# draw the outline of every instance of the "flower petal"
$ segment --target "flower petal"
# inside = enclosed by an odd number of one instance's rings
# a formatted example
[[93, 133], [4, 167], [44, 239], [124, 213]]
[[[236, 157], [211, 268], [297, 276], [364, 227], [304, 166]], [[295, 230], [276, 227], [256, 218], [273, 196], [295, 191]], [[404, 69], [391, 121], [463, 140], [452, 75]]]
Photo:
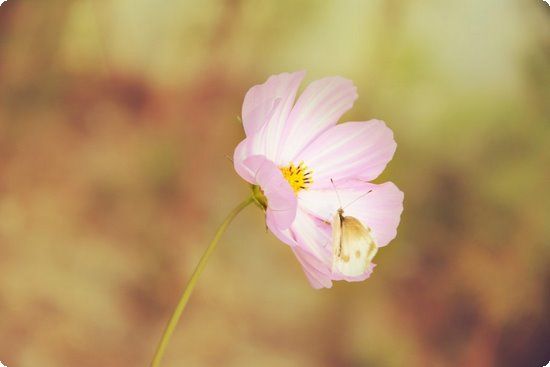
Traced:
[[279, 168], [264, 156], [256, 155], [249, 157], [243, 161], [241, 168], [246, 172], [244, 175], [251, 178], [253, 182], [261, 187], [268, 201], [268, 206], [266, 210], [266, 219], [268, 223], [280, 229], [286, 229], [290, 227], [296, 215], [297, 207], [297, 199], [290, 185], [284, 178]]
[[328, 288], [332, 287], [331, 278], [332, 254], [332, 248], [331, 229], [329, 225], [311, 215], [303, 210], [298, 208], [295, 220], [290, 228], [292, 232], [297, 244], [293, 249], [307, 276], [310, 282], [314, 288], [324, 287]]
[[290, 229], [282, 230], [268, 220], [267, 225], [276, 237], [291, 247], [305, 274], [312, 287], [317, 289], [324, 288], [332, 288], [332, 280], [345, 280], [351, 282], [366, 280], [371, 274], [375, 265], [372, 263], [365, 273], [354, 277], [332, 272], [332, 246], [331, 229], [330, 225], [319, 219], [298, 208], [296, 217]]
[[[234, 157], [233, 161], [235, 169], [240, 176], [247, 181], [251, 183], [251, 178], [247, 175], [246, 171], [242, 166], [243, 161], [250, 156], [255, 155], [264, 155], [266, 150], [264, 134], [261, 133], [262, 129], [260, 131], [255, 133], [249, 133], [249, 136], [239, 143], [234, 152]], [[278, 106], [280, 105], [281, 99], [279, 98], [275, 100], [271, 109], [268, 113], [267, 119], [270, 120], [276, 111]], [[263, 129], [264, 133], [268, 129]]]
[[237, 173], [246, 181], [252, 184], [256, 184], [253, 174], [254, 172], [250, 171], [247, 166], [242, 163], [249, 157], [248, 146], [249, 141], [247, 137], [239, 143], [235, 149], [233, 157], [233, 161], [234, 167]]
[[354, 102], [357, 98], [356, 88], [351, 81], [340, 77], [328, 77], [312, 82], [304, 91], [300, 96], [289, 116], [287, 124], [283, 135], [285, 143], [280, 149], [276, 161], [285, 165], [291, 162], [295, 156], [317, 137], [327, 129], [335, 125], [341, 116], [352, 107]]
[[295, 244], [292, 248], [306, 275], [311, 285], [315, 288], [330, 288], [332, 285], [332, 280], [345, 280], [351, 282], [366, 280], [371, 274], [375, 265], [371, 264], [365, 273], [357, 276], [347, 276], [340, 273], [332, 272], [333, 251], [332, 247], [331, 226], [323, 221], [316, 218], [299, 208], [297, 214], [295, 221], [291, 227], [291, 231], [295, 240]]
[[352, 215], [357, 215], [355, 216], [369, 227], [373, 232], [373, 236], [378, 247], [385, 246], [396, 237], [398, 227], [403, 207], [404, 194], [391, 182], [387, 182], [378, 186], [369, 194], [351, 204], [347, 210]]
[[242, 110], [243, 125], [247, 136], [259, 130], [269, 119], [275, 100], [280, 99], [281, 103], [277, 107], [277, 114], [279, 118], [286, 120], [294, 102], [297, 90], [302, 80], [305, 75], [305, 71], [290, 73], [283, 73], [269, 77], [265, 83], [253, 86], [246, 94], [244, 100]]
[[[330, 262], [327, 262], [327, 249], [322, 249], [322, 246], [327, 246], [326, 240], [330, 234], [323, 231], [322, 227], [318, 232], [318, 224], [314, 223], [315, 219], [308, 214], [298, 209], [297, 213], [297, 217], [290, 229], [282, 230], [269, 220], [267, 220], [267, 225], [270, 230], [277, 238], [291, 247], [305, 274], [312, 287], [316, 289], [325, 288], [330, 288], [332, 284], [330, 277]], [[311, 247], [314, 247], [316, 253], [326, 252], [323, 256], [324, 260], [319, 259], [319, 257], [311, 252]], [[299, 237], [300, 242], [296, 241]]]
[[298, 244], [298, 247], [302, 247], [315, 256], [326, 265], [321, 270], [325, 268], [330, 269], [332, 262], [332, 247], [331, 229], [330, 225], [311, 215], [301, 208], [298, 208], [295, 220], [291, 226], [291, 230]]
[[318, 258], [311, 254], [306, 250], [296, 246], [293, 250], [296, 257], [300, 263], [305, 274], [312, 287], [316, 289], [327, 288], [332, 288], [332, 282], [329, 274], [319, 270], [320, 265], [323, 265]]
[[270, 219], [268, 220], [266, 217], [266, 224], [268, 228], [279, 240], [288, 245], [292, 247], [298, 246], [294, 238], [292, 233], [289, 228], [283, 230], [278, 228], [275, 222]]
[[365, 273], [362, 274], [357, 276], [348, 276], [338, 273], [333, 273], [332, 275], [332, 279], [335, 280], [344, 280], [350, 282], [358, 282], [363, 281], [368, 278], [369, 278], [373, 271], [376, 266], [376, 264], [372, 263], [370, 263]]
[[300, 154], [295, 158], [297, 162], [303, 161], [313, 172], [313, 184], [310, 189], [332, 188], [331, 179], [335, 181], [344, 180], [352, 178], [369, 181], [377, 177], [384, 169], [393, 156], [396, 148], [396, 144], [393, 138], [393, 132], [382, 121], [376, 120], [365, 122], [347, 122], [331, 128], [320, 136]]
[[[337, 187], [338, 196], [334, 189], [318, 190], [302, 190], [299, 195], [299, 203], [300, 207], [322, 220], [332, 222], [335, 212], [343, 205], [344, 214], [355, 217], [372, 230], [373, 237], [378, 247], [386, 246], [395, 237], [403, 207], [403, 194], [391, 181], [379, 185], [368, 183], [355, 183], [352, 188]], [[339, 203], [339, 197], [343, 204]]]

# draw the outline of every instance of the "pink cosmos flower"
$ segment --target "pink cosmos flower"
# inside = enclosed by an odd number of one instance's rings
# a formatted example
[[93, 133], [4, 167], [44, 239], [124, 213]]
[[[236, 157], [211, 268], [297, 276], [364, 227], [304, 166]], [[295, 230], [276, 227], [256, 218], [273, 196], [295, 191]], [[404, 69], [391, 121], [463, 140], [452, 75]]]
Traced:
[[382, 121], [348, 122], [337, 125], [339, 118], [351, 108], [357, 96], [356, 89], [351, 81], [340, 77], [329, 77], [311, 82], [295, 102], [298, 88], [306, 72], [301, 71], [271, 76], [264, 84], [254, 86], [246, 94], [242, 110], [242, 118], [246, 137], [236, 148], [234, 154], [234, 166], [239, 175], [253, 186], [256, 196], [266, 211], [266, 223], [271, 232], [292, 248], [313, 288], [332, 287], [332, 280], [360, 281], [368, 278], [373, 269], [374, 263], [362, 275], [351, 277], [340, 273], [332, 267], [333, 258], [331, 222], [340, 205], [344, 206], [345, 215], [355, 217], [370, 230], [377, 247], [385, 246], [395, 237], [403, 206], [403, 193], [392, 183], [375, 184], [369, 183], [381, 173], [394, 154], [396, 147], [392, 132]]

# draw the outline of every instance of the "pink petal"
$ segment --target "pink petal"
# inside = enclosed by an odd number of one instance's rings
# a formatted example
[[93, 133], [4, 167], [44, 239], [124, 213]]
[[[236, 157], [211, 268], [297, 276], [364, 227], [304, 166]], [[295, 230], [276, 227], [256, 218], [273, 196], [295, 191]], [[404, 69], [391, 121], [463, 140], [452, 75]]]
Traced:
[[358, 282], [363, 281], [370, 277], [376, 266], [376, 264], [372, 263], [371, 263], [367, 269], [366, 272], [358, 276], [352, 277], [354, 276], [348, 276], [338, 273], [333, 273], [332, 275], [332, 279], [335, 280], [344, 280], [350, 282]]
[[354, 215], [372, 229], [374, 238], [378, 247], [383, 247], [396, 237], [398, 227], [403, 207], [404, 194], [391, 182], [387, 182], [378, 186], [369, 194], [350, 205], [348, 211], [350, 215]]
[[[243, 124], [247, 137], [257, 132], [272, 118], [274, 119], [270, 122], [270, 129], [275, 130], [273, 124], [282, 131], [283, 125], [286, 121], [294, 103], [298, 88], [305, 74], [304, 70], [293, 73], [283, 73], [269, 77], [265, 83], [252, 87], [245, 96], [242, 109]], [[279, 101], [278, 105], [275, 101]]]
[[[247, 174], [246, 170], [243, 166], [243, 161], [250, 156], [255, 155], [265, 155], [266, 150], [265, 141], [265, 133], [269, 129], [259, 129], [259, 131], [254, 133], [249, 133], [249, 136], [239, 143], [234, 152], [234, 158], [233, 160], [235, 169], [240, 176], [247, 181], [251, 183], [251, 177]], [[268, 120], [272, 118], [278, 107], [282, 99], [278, 98], [274, 102], [272, 107], [267, 116]]]
[[357, 99], [357, 94], [356, 89], [351, 81], [340, 77], [328, 77], [312, 82], [301, 95], [295, 105], [290, 114], [283, 136], [285, 144], [280, 149], [276, 161], [283, 164], [287, 164], [292, 161], [295, 156], [317, 137], [330, 127], [334, 126], [342, 115], [353, 106], [353, 102]]
[[306, 276], [312, 287], [316, 289], [332, 287], [332, 280], [345, 280], [351, 282], [361, 281], [367, 279], [371, 274], [375, 265], [372, 263], [365, 273], [358, 276], [352, 277], [337, 273], [332, 273], [332, 247], [331, 230], [330, 225], [319, 219], [298, 208], [296, 217], [290, 229], [282, 230], [278, 229], [273, 223], [268, 222], [268, 226], [273, 233], [282, 241], [290, 245]]
[[291, 247], [302, 267], [304, 272], [313, 288], [328, 288], [332, 287], [331, 276], [332, 253], [330, 240], [330, 226], [321, 222], [302, 210], [298, 209], [295, 220], [290, 228], [291, 229], [281, 230], [275, 225], [269, 221], [266, 222], [271, 231], [277, 238]]
[[307, 212], [300, 208], [298, 208], [294, 222], [290, 228], [298, 244], [298, 247], [302, 247], [310, 253], [316, 256], [320, 261], [324, 263], [322, 270], [330, 270], [332, 263], [332, 244], [331, 229], [330, 225], [311, 215]]
[[378, 247], [386, 246], [395, 237], [403, 207], [403, 194], [391, 181], [380, 185], [368, 183], [355, 183], [352, 188], [337, 187], [337, 191], [342, 203], [341, 205], [334, 189], [316, 190], [304, 190], [299, 192], [299, 203], [300, 207], [322, 220], [332, 222], [333, 217], [338, 209], [343, 206], [345, 215], [349, 215], [355, 217], [372, 230], [372, 234]]
[[246, 138], [240, 142], [235, 149], [234, 153], [233, 160], [234, 167], [237, 173], [246, 181], [252, 184], [256, 184], [253, 174], [254, 172], [250, 171], [243, 163], [249, 156], [248, 147], [249, 140]]
[[279, 240], [288, 245], [291, 247], [293, 247], [297, 246], [296, 240], [294, 238], [292, 233], [289, 228], [283, 230], [278, 228], [275, 222], [266, 218], [266, 224], [269, 229]]
[[320, 264], [319, 259], [305, 250], [299, 247], [295, 247], [293, 250], [296, 257], [300, 263], [305, 274], [312, 287], [316, 289], [325, 288], [332, 288], [332, 282], [329, 274], [319, 270]]
[[314, 288], [324, 287], [328, 288], [332, 287], [331, 278], [332, 254], [332, 248], [331, 229], [329, 225], [312, 216], [306, 212], [298, 208], [295, 220], [290, 228], [292, 232], [297, 244], [293, 249], [295, 254], [300, 262], [307, 277]]
[[296, 163], [302, 161], [313, 170], [313, 184], [310, 189], [332, 188], [331, 180], [338, 181], [352, 178], [369, 181], [377, 177], [384, 169], [393, 156], [396, 146], [391, 129], [386, 126], [384, 122], [377, 120], [373, 120], [366, 122], [349, 122], [338, 125], [329, 129], [319, 137], [300, 154], [295, 158]]
[[261, 187], [268, 200], [268, 207], [266, 211], [266, 219], [268, 223], [280, 229], [287, 229], [292, 223], [296, 215], [297, 205], [297, 199], [291, 187], [284, 178], [279, 168], [272, 162], [263, 156], [256, 155], [249, 157], [242, 162], [241, 168], [245, 171], [244, 176], [250, 177], [253, 182]]
[[332, 285], [332, 280], [345, 280], [351, 282], [361, 281], [367, 279], [371, 274], [375, 265], [372, 263], [365, 273], [354, 277], [332, 272], [332, 265], [333, 257], [331, 231], [330, 225], [308, 214], [299, 208], [294, 222], [291, 227], [291, 231], [295, 240], [295, 244], [292, 248], [304, 271], [311, 285], [315, 288], [330, 288]]
[[247, 92], [243, 105], [243, 124], [247, 138], [243, 141], [235, 152], [234, 164], [237, 171], [244, 179], [250, 182], [241, 166], [243, 160], [252, 155], [262, 155], [274, 161], [278, 149], [281, 142], [281, 137], [291, 109], [294, 103], [297, 90], [306, 72], [286, 73], [272, 76], [263, 84], [254, 86]]

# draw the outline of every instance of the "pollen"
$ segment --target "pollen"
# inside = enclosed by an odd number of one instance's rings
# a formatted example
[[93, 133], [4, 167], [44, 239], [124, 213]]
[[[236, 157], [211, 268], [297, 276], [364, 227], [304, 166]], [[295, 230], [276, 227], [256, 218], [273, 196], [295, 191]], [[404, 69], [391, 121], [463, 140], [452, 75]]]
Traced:
[[296, 193], [301, 190], [307, 189], [313, 182], [312, 179], [312, 171], [302, 162], [296, 166], [292, 163], [289, 165], [280, 169], [285, 179], [287, 180], [294, 191]]

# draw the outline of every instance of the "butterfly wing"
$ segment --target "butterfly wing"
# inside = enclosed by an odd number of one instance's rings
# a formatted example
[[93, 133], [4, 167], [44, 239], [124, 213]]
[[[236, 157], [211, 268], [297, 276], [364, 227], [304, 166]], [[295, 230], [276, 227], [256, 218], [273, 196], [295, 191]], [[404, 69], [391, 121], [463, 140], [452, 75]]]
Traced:
[[[335, 235], [334, 226], [335, 221], [333, 221], [333, 241], [334, 248], [333, 267], [333, 271], [336, 270], [342, 274], [348, 276], [357, 276], [365, 273], [367, 270], [378, 249], [371, 235], [369, 229], [362, 225], [360, 221], [353, 217], [349, 216], [339, 216], [340, 228]], [[339, 241], [337, 242], [339, 236]]]
[[337, 258], [339, 256], [341, 249], [341, 236], [342, 232], [341, 227], [341, 217], [340, 212], [339, 212], [334, 215], [332, 223], [332, 234], [333, 254], [333, 258]]

